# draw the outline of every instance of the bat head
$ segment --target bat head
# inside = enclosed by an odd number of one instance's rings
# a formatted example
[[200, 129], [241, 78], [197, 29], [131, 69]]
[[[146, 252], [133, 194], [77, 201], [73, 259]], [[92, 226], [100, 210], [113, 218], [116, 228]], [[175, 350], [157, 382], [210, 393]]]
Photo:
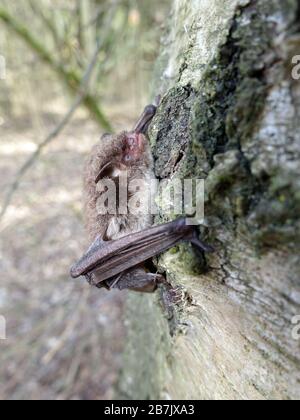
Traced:
[[157, 107], [153, 105], [149, 105], [145, 109], [143, 113], [132, 131], [127, 131], [117, 135], [112, 135], [106, 134], [102, 137], [101, 144], [97, 146], [93, 153], [94, 155], [94, 161], [98, 161], [99, 165], [95, 179], [97, 184], [102, 178], [113, 176], [121, 171], [127, 171], [130, 176], [134, 177], [138, 175], [142, 176], [148, 173], [152, 169], [153, 163], [150, 147], [146, 135], [149, 125], [155, 115]]
[[100, 144], [96, 146], [93, 152], [93, 164], [95, 172], [95, 180], [97, 184], [102, 179], [106, 177], [113, 177], [121, 171], [127, 171], [129, 176], [135, 176], [136, 172], [142, 174], [149, 170], [153, 165], [152, 155], [149, 143], [146, 137], [142, 133], [128, 132], [124, 132], [118, 135], [105, 135], [102, 139]]

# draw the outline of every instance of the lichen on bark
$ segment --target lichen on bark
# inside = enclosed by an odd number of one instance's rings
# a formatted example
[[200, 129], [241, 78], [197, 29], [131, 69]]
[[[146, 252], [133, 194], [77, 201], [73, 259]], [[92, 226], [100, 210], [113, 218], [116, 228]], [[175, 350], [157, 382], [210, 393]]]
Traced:
[[[127, 355], [127, 364], [138, 350], [129, 349], [140, 332], [132, 322], [139, 310], [134, 309], [135, 302], [143, 302], [143, 323], [148, 334], [140, 341], [141, 347], [155, 342], [156, 357], [141, 352], [139, 362], [145, 370], [144, 382], [148, 383], [159, 373], [159, 380], [155, 379], [150, 393], [138, 392], [139, 397], [260, 399], [281, 398], [300, 398], [299, 342], [292, 337], [292, 318], [300, 313], [300, 259], [298, 250], [300, 241], [299, 209], [300, 142], [298, 125], [300, 108], [300, 84], [291, 77], [291, 58], [300, 46], [299, 1], [262, 0], [228, 1], [225, 8], [222, 0], [198, 1], [175, 0], [168, 30], [163, 40], [162, 51], [156, 72], [156, 91], [164, 94], [159, 111], [150, 131], [157, 177], [162, 180], [173, 178], [198, 177], [206, 179], [206, 220], [200, 232], [217, 247], [215, 255], [199, 261], [189, 246], [172, 250], [160, 258], [158, 265], [173, 284], [185, 290], [181, 304], [165, 312], [152, 297], [132, 297], [129, 321], [131, 330]], [[144, 318], [153, 319], [153, 326], [164, 320], [162, 330], [149, 327]], [[122, 381], [133, 370], [125, 368]], [[137, 384], [143, 379], [137, 374], [132, 380]]]

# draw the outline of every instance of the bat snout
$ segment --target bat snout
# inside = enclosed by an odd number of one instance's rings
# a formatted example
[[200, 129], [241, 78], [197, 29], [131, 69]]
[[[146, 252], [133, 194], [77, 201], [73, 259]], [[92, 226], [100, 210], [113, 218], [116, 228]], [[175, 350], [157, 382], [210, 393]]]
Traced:
[[125, 164], [129, 165], [134, 162], [141, 158], [145, 150], [146, 144], [146, 140], [143, 134], [139, 133], [130, 133], [126, 135], [125, 146], [123, 153], [123, 160]]
[[145, 139], [143, 134], [134, 133], [127, 135], [127, 145], [128, 149], [133, 151], [136, 150], [141, 149], [141, 148], [144, 144]]

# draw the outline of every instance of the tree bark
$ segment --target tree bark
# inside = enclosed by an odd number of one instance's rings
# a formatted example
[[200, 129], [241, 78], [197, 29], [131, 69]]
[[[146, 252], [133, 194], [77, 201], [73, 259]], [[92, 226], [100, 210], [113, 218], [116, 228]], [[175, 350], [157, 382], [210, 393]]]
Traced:
[[166, 254], [159, 259], [158, 265], [182, 294], [175, 304], [166, 304], [166, 293], [162, 290], [154, 296], [130, 295], [128, 299], [127, 323], [128, 337], [123, 371], [119, 387], [119, 396], [126, 398], [154, 399], [298, 399], [300, 395], [300, 353], [299, 328], [293, 324], [300, 313], [299, 213], [300, 209], [300, 143], [299, 128], [300, 106], [300, 82], [292, 78], [292, 57], [300, 53], [300, 3], [296, 0], [227, 0], [175, 0], [155, 75], [155, 90], [164, 94], [160, 110], [150, 130], [157, 178], [164, 180], [177, 176], [181, 178], [204, 178], [206, 182], [205, 227], [200, 228], [202, 235], [217, 248], [215, 254], [200, 261], [189, 246], [183, 246]]

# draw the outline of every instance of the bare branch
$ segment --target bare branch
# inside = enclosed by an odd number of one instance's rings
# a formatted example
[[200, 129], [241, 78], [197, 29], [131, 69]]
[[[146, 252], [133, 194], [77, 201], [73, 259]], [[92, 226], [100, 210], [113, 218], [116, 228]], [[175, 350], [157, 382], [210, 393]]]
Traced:
[[50, 17], [46, 15], [45, 10], [40, 7], [41, 6], [34, 1], [36, 0], [27, 0], [29, 1], [29, 5], [32, 10], [36, 16], [40, 18], [41, 20], [51, 33], [54, 41], [57, 48], [60, 49], [61, 45], [61, 43], [55, 25]]
[[[78, 75], [76, 71], [67, 69], [64, 66], [57, 62], [56, 58], [34, 34], [16, 18], [10, 14], [7, 10], [0, 6], [0, 19], [30, 47], [39, 57], [43, 61], [52, 68], [61, 79], [66, 84], [68, 88], [73, 94], [77, 94], [80, 87], [80, 75]], [[99, 105], [97, 99], [92, 94], [86, 94], [81, 103], [86, 107], [97, 122], [107, 131], [113, 131], [110, 124]]]
[[[5, 215], [14, 195], [18, 189], [25, 173], [30, 169], [46, 147], [46, 146], [60, 134], [69, 122], [80, 105], [84, 102], [89, 101], [91, 97], [88, 93], [88, 86], [97, 63], [99, 53], [105, 41], [105, 37], [100, 41], [98, 41], [95, 51], [83, 77], [77, 92], [77, 96], [72, 106], [58, 126], [54, 129], [38, 147], [37, 149], [24, 164], [17, 173], [15, 179], [11, 185], [5, 197], [0, 216], [0, 223]], [[112, 17], [116, 10], [118, 4], [118, 0], [114, 0], [112, 3], [112, 8], [106, 20], [105, 29], [111, 24]]]
[[73, 104], [70, 109], [62, 120], [58, 125], [46, 138], [38, 147], [37, 149], [30, 157], [20, 169], [17, 174], [14, 181], [11, 185], [6, 195], [2, 209], [0, 215], [0, 222], [5, 215], [14, 195], [18, 189], [25, 173], [30, 169], [46, 147], [47, 145], [59, 135], [69, 122], [78, 108], [85, 99], [86, 97], [86, 92], [88, 89], [88, 85], [92, 75], [94, 69], [97, 63], [97, 59], [101, 48], [100, 42], [96, 48], [91, 61], [82, 80], [80, 87], [79, 92]]

